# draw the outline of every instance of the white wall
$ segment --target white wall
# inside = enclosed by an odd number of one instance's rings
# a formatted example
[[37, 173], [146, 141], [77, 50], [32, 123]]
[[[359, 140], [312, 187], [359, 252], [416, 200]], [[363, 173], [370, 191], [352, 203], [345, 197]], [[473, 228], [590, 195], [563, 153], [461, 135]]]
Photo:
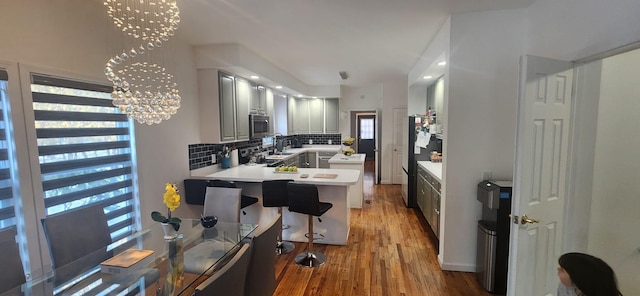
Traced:
[[451, 17], [450, 40], [449, 73], [445, 77], [445, 87], [449, 91], [445, 95], [445, 141], [443, 149], [444, 161], [444, 187], [441, 213], [443, 213], [439, 257], [444, 270], [475, 271], [476, 243], [476, 224], [480, 217], [481, 204], [476, 200], [476, 186], [482, 179], [482, 171], [490, 171], [496, 180], [512, 179], [514, 151], [518, 72], [518, 59], [522, 48], [523, 10], [504, 10], [454, 15]]
[[[74, 75], [94, 77], [97, 82], [108, 82], [103, 73], [104, 66], [108, 58], [109, 40], [105, 37], [109, 23], [101, 2], [76, 0], [53, 1], [36, 0], [32, 1], [3, 1], [0, 8], [2, 15], [0, 21], [0, 60], [24, 63], [32, 66], [51, 69], [57, 72], [64, 72]], [[161, 203], [165, 182], [177, 182], [182, 189], [182, 180], [189, 177], [188, 156], [188, 144], [199, 143], [199, 136], [195, 66], [191, 47], [178, 40], [173, 46], [175, 53], [174, 76], [179, 86], [182, 102], [181, 108], [171, 119], [158, 125], [149, 126], [136, 124], [136, 144], [138, 155], [138, 168], [143, 226], [151, 223], [150, 213], [154, 210], [161, 210], [166, 207]], [[182, 216], [190, 215], [199, 216], [183, 203], [176, 214]]]
[[597, 0], [565, 0], [561, 1], [551, 0], [536, 0], [526, 11], [526, 44], [525, 53], [540, 56], [570, 61], [579, 59], [619, 47], [640, 40], [640, 23], [637, 18], [640, 13], [640, 6], [637, 0], [619, 0], [615, 1]]
[[410, 114], [426, 114], [427, 106], [427, 92], [428, 84], [416, 84], [409, 85], [408, 94], [408, 98], [407, 109], [410, 110]]
[[637, 277], [640, 272], [640, 257], [637, 252], [640, 242], [637, 234], [640, 223], [640, 182], [640, 162], [637, 157], [640, 146], [640, 129], [638, 129], [638, 114], [640, 110], [640, 103], [638, 96], [640, 89], [637, 79], [640, 75], [640, 49], [631, 52], [605, 59], [602, 63], [602, 78], [600, 86], [600, 99], [598, 113], [597, 139], [595, 149], [592, 195], [587, 253], [600, 257], [613, 267], [617, 275], [621, 289], [625, 295], [635, 291], [640, 291], [640, 283]]

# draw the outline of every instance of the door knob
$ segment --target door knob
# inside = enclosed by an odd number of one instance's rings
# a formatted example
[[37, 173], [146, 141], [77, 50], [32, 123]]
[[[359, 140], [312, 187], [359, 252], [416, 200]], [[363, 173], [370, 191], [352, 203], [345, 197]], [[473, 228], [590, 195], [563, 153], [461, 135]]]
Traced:
[[521, 219], [520, 224], [524, 225], [528, 223], [534, 224], [535, 223], [539, 223], [539, 220], [531, 218], [529, 218], [526, 214], [521, 217]]

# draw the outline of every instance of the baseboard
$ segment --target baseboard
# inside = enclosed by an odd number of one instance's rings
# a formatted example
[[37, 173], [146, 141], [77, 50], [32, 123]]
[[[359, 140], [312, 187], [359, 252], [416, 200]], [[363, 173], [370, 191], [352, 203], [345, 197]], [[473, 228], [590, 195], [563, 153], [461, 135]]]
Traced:
[[450, 271], [471, 272], [476, 272], [476, 265], [472, 265], [458, 264], [443, 263], [439, 257], [438, 261], [442, 270]]

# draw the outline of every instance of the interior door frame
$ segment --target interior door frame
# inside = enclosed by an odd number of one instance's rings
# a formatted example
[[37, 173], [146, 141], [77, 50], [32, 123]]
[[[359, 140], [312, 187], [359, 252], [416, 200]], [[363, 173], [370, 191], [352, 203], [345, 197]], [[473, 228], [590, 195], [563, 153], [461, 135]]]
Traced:
[[380, 184], [380, 177], [381, 179], [380, 169], [381, 169], [379, 164], [381, 159], [380, 156], [380, 151], [379, 151], [381, 135], [380, 126], [380, 115], [379, 110], [350, 110], [350, 130], [352, 137], [356, 138], [354, 150], [358, 152], [358, 147], [359, 131], [357, 127], [358, 125], [358, 117], [361, 115], [374, 115], [374, 120], [376, 132], [375, 133], [374, 162], [375, 166], [374, 171], [374, 180], [375, 184]]

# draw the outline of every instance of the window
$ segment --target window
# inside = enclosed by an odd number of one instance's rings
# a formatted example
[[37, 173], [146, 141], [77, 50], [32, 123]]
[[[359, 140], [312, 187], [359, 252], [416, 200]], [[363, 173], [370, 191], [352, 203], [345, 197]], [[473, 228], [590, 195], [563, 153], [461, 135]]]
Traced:
[[113, 242], [131, 233], [136, 225], [138, 208], [134, 193], [137, 189], [136, 184], [133, 123], [113, 105], [110, 96], [111, 87], [57, 78], [32, 73], [32, 82], [31, 86], [44, 204], [46, 216], [76, 208], [87, 204], [102, 203], [108, 218]]
[[16, 173], [15, 170], [16, 166], [14, 161], [13, 152], [15, 149], [12, 141], [11, 128], [10, 112], [7, 87], [8, 76], [6, 70], [0, 69], [0, 229], [17, 226], [16, 208], [19, 207], [19, 198], [14, 198], [16, 189], [14, 185]]
[[360, 138], [364, 140], [369, 140], [374, 139], [374, 119], [372, 118], [361, 118], [360, 121]]

